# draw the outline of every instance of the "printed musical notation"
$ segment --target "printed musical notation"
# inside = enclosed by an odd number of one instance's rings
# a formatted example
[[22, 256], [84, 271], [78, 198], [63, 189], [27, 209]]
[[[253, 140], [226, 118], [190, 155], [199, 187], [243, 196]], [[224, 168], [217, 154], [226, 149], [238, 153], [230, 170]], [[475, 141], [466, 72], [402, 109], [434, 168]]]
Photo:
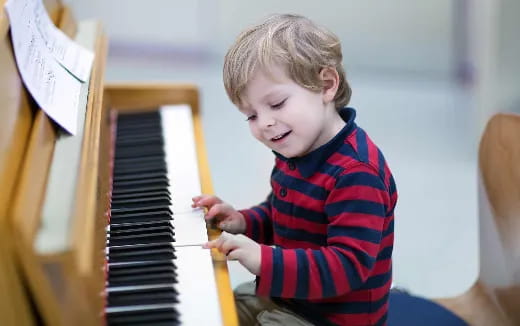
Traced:
[[53, 56], [60, 64], [77, 78], [82, 81], [86, 81], [90, 74], [94, 56], [92, 52], [84, 48], [73, 41], [53, 24], [43, 4], [42, 0], [37, 0], [34, 4], [34, 18], [36, 26], [45, 44]]
[[40, 107], [47, 115], [68, 132], [74, 135], [77, 129], [78, 111], [78, 104], [81, 86], [81, 78], [85, 79], [89, 76], [93, 58], [93, 54], [70, 41], [65, 35], [57, 34], [49, 24], [53, 25], [44, 8], [41, 0], [8, 0], [5, 6], [9, 18], [12, 42], [16, 61], [22, 79], [27, 89]]

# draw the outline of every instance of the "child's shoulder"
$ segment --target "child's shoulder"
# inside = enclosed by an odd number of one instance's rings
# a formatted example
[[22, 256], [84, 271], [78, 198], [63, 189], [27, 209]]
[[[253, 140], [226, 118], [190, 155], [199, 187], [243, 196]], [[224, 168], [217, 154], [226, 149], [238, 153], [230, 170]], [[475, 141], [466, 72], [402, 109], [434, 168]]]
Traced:
[[356, 126], [349, 135], [347, 135], [342, 145], [335, 156], [335, 165], [339, 165], [343, 168], [341, 174], [345, 173], [354, 168], [359, 169], [368, 169], [380, 175], [387, 168], [387, 164], [383, 154], [379, 148], [362, 128], [356, 125]]

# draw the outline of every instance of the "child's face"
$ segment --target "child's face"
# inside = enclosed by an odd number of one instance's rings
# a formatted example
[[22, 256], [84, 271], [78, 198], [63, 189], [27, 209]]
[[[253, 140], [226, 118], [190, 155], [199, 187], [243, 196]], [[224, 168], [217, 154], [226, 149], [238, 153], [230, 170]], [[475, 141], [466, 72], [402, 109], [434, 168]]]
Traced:
[[[271, 74], [267, 74], [262, 71], [257, 71], [247, 86], [242, 97], [242, 102], [239, 108], [242, 113], [247, 116], [250, 129], [254, 137], [271, 149], [289, 158], [301, 156], [308, 153], [329, 141], [335, 133], [332, 116], [336, 114], [334, 105], [324, 99], [323, 92], [314, 92], [302, 87], [289, 78], [281, 67], [276, 67], [271, 70]], [[334, 111], [331, 115], [330, 109]]]

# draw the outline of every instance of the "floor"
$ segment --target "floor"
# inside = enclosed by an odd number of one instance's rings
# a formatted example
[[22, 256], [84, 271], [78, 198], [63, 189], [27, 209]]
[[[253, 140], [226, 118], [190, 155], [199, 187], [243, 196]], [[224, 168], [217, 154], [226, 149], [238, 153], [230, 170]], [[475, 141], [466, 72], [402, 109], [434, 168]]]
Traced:
[[[452, 81], [441, 78], [393, 75], [380, 76], [361, 72], [350, 72], [349, 79], [354, 92], [350, 105], [358, 110], [358, 122], [381, 148], [393, 170], [399, 193], [399, 202], [396, 210], [394, 264], [394, 285], [428, 297], [448, 297], [464, 292], [477, 279], [478, 269], [477, 167], [476, 163], [477, 143], [475, 117], [470, 90]], [[176, 81], [193, 83], [199, 85], [205, 135], [214, 188], [217, 195], [233, 204], [238, 209], [261, 202], [268, 193], [268, 180], [273, 161], [272, 153], [251, 137], [243, 118], [227, 99], [221, 80], [221, 63], [217, 60], [207, 60], [202, 63], [188, 60], [179, 64], [141, 64], [119, 58], [110, 58], [106, 76], [108, 81]], [[232, 287], [254, 277], [235, 262], [229, 262]]]

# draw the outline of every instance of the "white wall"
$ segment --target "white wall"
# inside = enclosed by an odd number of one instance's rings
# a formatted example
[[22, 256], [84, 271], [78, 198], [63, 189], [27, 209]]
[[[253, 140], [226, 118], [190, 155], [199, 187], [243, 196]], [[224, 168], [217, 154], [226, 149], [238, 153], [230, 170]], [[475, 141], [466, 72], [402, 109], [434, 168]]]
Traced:
[[516, 0], [502, 0], [500, 1], [475, 1], [470, 8], [470, 28], [472, 32], [470, 43], [471, 47], [471, 59], [475, 67], [476, 74], [475, 84], [473, 89], [478, 117], [478, 135], [482, 133], [486, 123], [493, 114], [500, 111], [511, 111], [520, 112], [520, 64], [518, 60], [520, 56], [520, 43], [518, 35], [520, 28], [520, 21], [517, 17], [520, 13], [520, 2]]
[[249, 25], [256, 23], [269, 14], [286, 12], [302, 14], [329, 28], [341, 38], [345, 60], [347, 67], [360, 68], [382, 71], [388, 70], [410, 72], [412, 71], [437, 74], [449, 74], [452, 64], [452, 10], [451, 0], [421, 1], [408, 0], [374, 1], [341, 0], [335, 1], [308, 1], [288, 0], [284, 1], [270, 0], [256, 1], [220, 0], [217, 25], [219, 29], [217, 34], [219, 51], [224, 46], [229, 46], [240, 30]]
[[215, 18], [214, 13], [218, 2], [207, 0], [191, 0], [187, 1], [171, 0], [151, 0], [147, 1], [137, 0], [70, 0], [64, 1], [70, 5], [78, 19], [94, 18], [102, 22], [110, 40], [118, 42], [124, 41], [129, 42], [151, 44], [159, 44], [163, 43], [172, 46], [196, 46], [210, 44], [213, 37], [212, 32], [215, 26]]
[[441, 75], [450, 74], [453, 64], [452, 16], [453, 12], [452, 0], [421, 1], [409, 0], [378, 1], [334, 0], [321, 2], [296, 0], [278, 1], [274, 0], [252, 1], [226, 0], [151, 0], [147, 1], [133, 0], [92, 0], [88, 1], [76, 0], [68, 0], [78, 18], [95, 17], [103, 22], [114, 45], [123, 42], [141, 43], [145, 46], [167, 46], [175, 48], [189, 46], [222, 55], [242, 28], [259, 21], [268, 14], [279, 12], [292, 12], [306, 15], [334, 31], [342, 40], [347, 68], [377, 71], [404, 72], [408, 73], [413, 72]]
[[519, 61], [520, 55], [520, 21], [519, 17], [520, 13], [520, 1], [516, 0], [503, 0], [499, 2], [500, 4], [497, 22], [498, 27], [497, 34], [498, 41], [497, 44], [498, 48], [496, 61], [497, 65], [498, 91], [498, 101], [496, 109], [520, 112], [520, 65]]

